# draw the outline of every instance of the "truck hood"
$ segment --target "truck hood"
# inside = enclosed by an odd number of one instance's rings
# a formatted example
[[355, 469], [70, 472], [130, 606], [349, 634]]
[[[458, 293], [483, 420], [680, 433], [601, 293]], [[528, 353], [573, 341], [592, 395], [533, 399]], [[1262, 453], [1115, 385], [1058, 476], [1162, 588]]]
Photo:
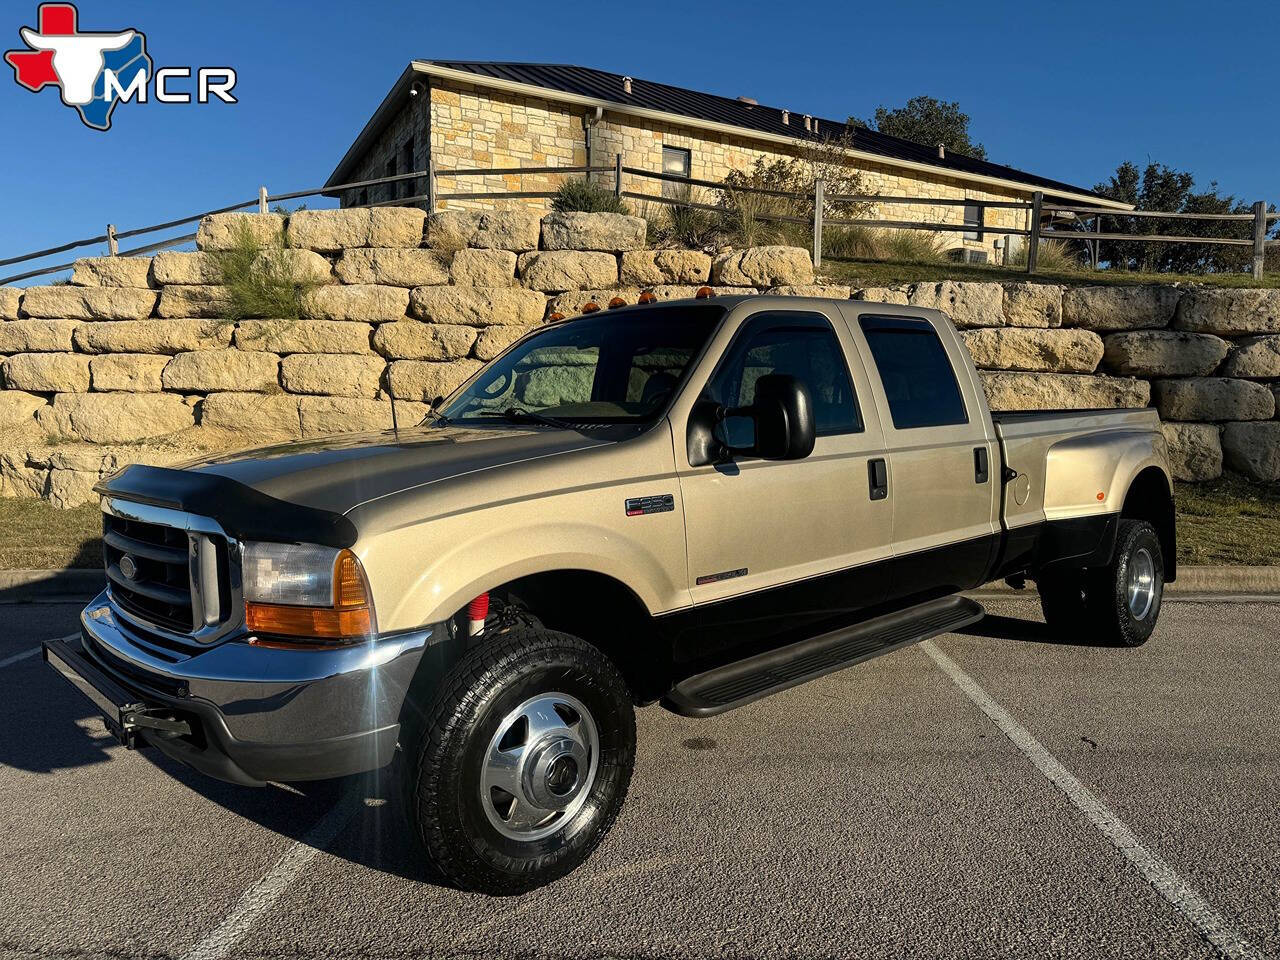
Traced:
[[283, 444], [191, 461], [180, 465], [179, 469], [225, 477], [287, 503], [343, 514], [362, 503], [403, 490], [509, 464], [576, 451], [613, 442], [613, 430], [599, 435], [552, 428], [496, 425], [491, 427], [427, 426], [376, 433], [355, 434]]

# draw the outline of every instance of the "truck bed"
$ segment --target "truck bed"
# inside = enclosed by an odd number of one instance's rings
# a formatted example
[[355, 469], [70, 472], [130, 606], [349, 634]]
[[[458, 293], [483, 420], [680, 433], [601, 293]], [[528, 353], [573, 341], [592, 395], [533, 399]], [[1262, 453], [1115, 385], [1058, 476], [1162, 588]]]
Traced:
[[1005, 466], [1012, 471], [1005, 485], [1002, 518], [1007, 529], [1061, 517], [1113, 513], [1121, 508], [1105, 494], [1111, 489], [1115, 469], [1128, 457], [1135, 442], [1142, 448], [1153, 444], [1163, 450], [1158, 414], [1154, 408], [1091, 409], [1019, 411], [991, 414]]

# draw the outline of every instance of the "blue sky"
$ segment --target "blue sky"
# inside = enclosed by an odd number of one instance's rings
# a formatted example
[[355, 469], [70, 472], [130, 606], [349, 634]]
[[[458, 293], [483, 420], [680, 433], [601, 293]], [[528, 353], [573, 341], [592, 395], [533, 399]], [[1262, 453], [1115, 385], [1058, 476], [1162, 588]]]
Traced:
[[[1087, 187], [1107, 177], [1122, 160], [1160, 160], [1246, 199], [1280, 200], [1275, 171], [1280, 131], [1270, 104], [1276, 61], [1262, 52], [1280, 24], [1280, 7], [1267, 3], [1206, 4], [1185, 2], [858, 3], [812, 0], [806, 4], [732, 2], [696, 4], [345, 2], [104, 2], [81, 0], [81, 30], [142, 29], [155, 66], [231, 65], [238, 70], [237, 105], [120, 104], [106, 133], [88, 130], [50, 87], [35, 95], [14, 84], [7, 64], [0, 75], [0, 116], [7, 142], [0, 156], [0, 258], [103, 232], [108, 221], [122, 230], [249, 198], [262, 182], [275, 192], [319, 186], [411, 57], [573, 62], [836, 118], [871, 115], [878, 104], [898, 105], [917, 93], [958, 101], [973, 118], [971, 130], [993, 160]], [[0, 22], [0, 49], [21, 48], [18, 27], [35, 24], [36, 0], [7, 0]]]

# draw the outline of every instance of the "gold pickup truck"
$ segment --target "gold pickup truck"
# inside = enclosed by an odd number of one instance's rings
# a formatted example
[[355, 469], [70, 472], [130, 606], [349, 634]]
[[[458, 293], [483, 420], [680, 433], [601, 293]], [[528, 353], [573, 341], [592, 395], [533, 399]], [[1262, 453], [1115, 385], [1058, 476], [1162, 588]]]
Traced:
[[457, 886], [494, 893], [519, 892], [560, 877], [587, 858], [616, 818], [627, 791], [635, 753], [634, 706], [656, 703], [690, 717], [713, 715], [980, 619], [982, 607], [959, 594], [998, 578], [1036, 581], [1048, 624], [1085, 642], [1135, 646], [1150, 637], [1175, 560], [1173, 503], [1164, 442], [1152, 409], [991, 414], [972, 363], [949, 321], [937, 311], [865, 302], [753, 296], [632, 305], [553, 322], [520, 339], [411, 429], [282, 445], [167, 469], [133, 465], [102, 483], [106, 588], [83, 612], [80, 640], [46, 645], [46, 660], [91, 699], [123, 745], [148, 745], [211, 775], [242, 784], [335, 777], [393, 765], [422, 855]]

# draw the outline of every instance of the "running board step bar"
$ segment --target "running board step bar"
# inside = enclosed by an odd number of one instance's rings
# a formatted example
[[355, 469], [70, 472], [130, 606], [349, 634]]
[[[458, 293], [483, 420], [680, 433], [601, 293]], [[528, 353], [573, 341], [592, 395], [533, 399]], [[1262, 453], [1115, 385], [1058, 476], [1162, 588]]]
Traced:
[[690, 677], [675, 685], [663, 699], [663, 706], [682, 716], [700, 717], [718, 714], [833, 672], [941, 634], [956, 631], [981, 619], [986, 613], [980, 604], [966, 597], [954, 596], [932, 601], [779, 648]]

